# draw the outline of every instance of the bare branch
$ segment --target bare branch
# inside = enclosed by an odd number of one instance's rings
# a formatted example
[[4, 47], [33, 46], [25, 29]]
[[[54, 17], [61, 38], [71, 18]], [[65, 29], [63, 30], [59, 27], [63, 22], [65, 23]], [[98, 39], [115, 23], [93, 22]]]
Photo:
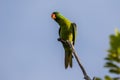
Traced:
[[[75, 56], [76, 61], [77, 61], [79, 66], [83, 73], [84, 77], [85, 80], [93, 80], [91, 79], [90, 78], [87, 74], [84, 68], [80, 62], [79, 58], [77, 54], [73, 45], [72, 43], [71, 45], [71, 42], [67, 40], [66, 41], [60, 38], [58, 38], [58, 42], [59, 41], [65, 44], [70, 45], [68, 46], [72, 49], [73, 53], [74, 57]], [[92, 79], [95, 80], [95, 77]]]

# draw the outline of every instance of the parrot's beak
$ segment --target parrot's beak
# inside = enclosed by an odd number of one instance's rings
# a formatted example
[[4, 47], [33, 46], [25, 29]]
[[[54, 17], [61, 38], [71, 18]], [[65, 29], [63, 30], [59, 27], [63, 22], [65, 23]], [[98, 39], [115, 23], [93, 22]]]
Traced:
[[56, 20], [54, 19], [56, 19], [56, 15], [54, 14], [51, 15], [52, 19]]

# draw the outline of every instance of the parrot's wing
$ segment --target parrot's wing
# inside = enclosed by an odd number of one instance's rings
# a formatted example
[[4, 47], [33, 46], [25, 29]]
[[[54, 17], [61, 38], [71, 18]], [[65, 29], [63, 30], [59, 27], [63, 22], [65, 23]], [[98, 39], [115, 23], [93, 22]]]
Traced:
[[60, 35], [61, 27], [60, 29], [59, 27], [59, 37]]
[[73, 32], [73, 46], [75, 43], [77, 32], [77, 25], [74, 23], [71, 24], [71, 25]]

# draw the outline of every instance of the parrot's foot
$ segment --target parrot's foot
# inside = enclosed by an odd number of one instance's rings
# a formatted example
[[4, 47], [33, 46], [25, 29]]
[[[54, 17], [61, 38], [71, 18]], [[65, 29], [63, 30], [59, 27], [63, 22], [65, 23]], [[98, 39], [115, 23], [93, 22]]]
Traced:
[[56, 39], [64, 44], [67, 42], [61, 38]]
[[61, 38], [56, 39], [64, 44], [68, 45], [71, 49], [72, 47], [72, 45], [70, 41], [69, 40], [65, 40]]
[[59, 38], [56, 40], [60, 41], [63, 39]]
[[70, 41], [68, 40], [66, 40], [66, 44], [69, 45], [70, 48], [72, 48], [72, 45]]

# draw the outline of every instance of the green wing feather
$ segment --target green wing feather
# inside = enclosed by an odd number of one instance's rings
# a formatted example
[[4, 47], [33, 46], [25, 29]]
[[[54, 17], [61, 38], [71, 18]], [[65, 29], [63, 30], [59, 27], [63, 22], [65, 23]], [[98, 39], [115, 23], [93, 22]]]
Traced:
[[59, 35], [60, 37], [61, 26], [59, 29]]
[[77, 25], [74, 23], [71, 24], [71, 25], [73, 29], [72, 28], [73, 32], [73, 46], [75, 43], [77, 32]]

